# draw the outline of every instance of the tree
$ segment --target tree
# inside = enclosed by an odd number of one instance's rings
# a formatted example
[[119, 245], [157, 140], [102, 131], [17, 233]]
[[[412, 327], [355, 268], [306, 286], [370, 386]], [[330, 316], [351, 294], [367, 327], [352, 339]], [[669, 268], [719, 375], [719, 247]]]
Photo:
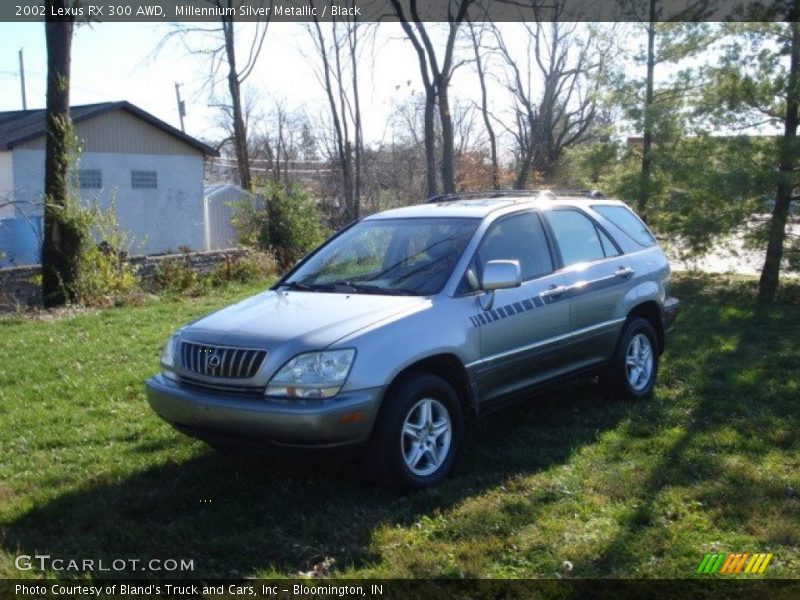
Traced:
[[398, 18], [406, 36], [416, 51], [426, 99], [425, 108], [425, 146], [427, 177], [427, 190], [429, 197], [437, 194], [436, 158], [434, 116], [437, 105], [441, 130], [441, 178], [444, 193], [455, 193], [455, 159], [453, 125], [450, 111], [449, 86], [455, 66], [454, 55], [456, 36], [460, 26], [466, 19], [469, 6], [475, 0], [448, 0], [448, 12], [447, 31], [443, 56], [440, 60], [432, 41], [430, 33], [419, 15], [417, 0], [410, 0], [408, 14], [399, 0], [390, 0], [395, 14]]
[[[171, 32], [166, 34], [157, 47], [156, 54], [174, 37], [179, 37], [190, 54], [207, 56], [210, 62], [209, 84], [213, 88], [223, 63], [227, 65], [227, 85], [231, 103], [229, 112], [232, 119], [233, 140], [240, 184], [244, 189], [252, 190], [252, 181], [247, 142], [248, 138], [241, 93], [242, 86], [254, 69], [265, 40], [270, 20], [268, 16], [263, 22], [259, 17], [243, 66], [238, 62], [235, 17], [243, 0], [204, 0], [218, 9], [220, 16], [220, 26], [208, 26], [176, 24]], [[200, 38], [197, 44], [190, 43], [190, 38]], [[270, 16], [272, 5], [270, 0]]]
[[652, 162], [652, 132], [655, 66], [656, 59], [655, 54], [656, 19], [656, 0], [649, 0], [649, 18], [645, 29], [647, 37], [645, 96], [643, 108], [643, 132], [640, 188], [637, 197], [637, 209], [642, 216], [646, 217], [646, 207], [650, 189]]
[[331, 21], [330, 39], [324, 33], [316, 15], [309, 30], [321, 65], [317, 75], [327, 95], [332, 129], [335, 161], [338, 166], [344, 203], [343, 225], [359, 218], [363, 179], [363, 166], [364, 148], [359, 89], [358, 69], [360, 34], [363, 26], [354, 17], [343, 22]]
[[674, 66], [703, 52], [714, 39], [708, 35], [708, 24], [691, 22], [700, 19], [707, 4], [701, 0], [692, 0], [682, 13], [673, 16], [671, 22], [660, 22], [662, 13], [660, 0], [648, 0], [647, 12], [644, 16], [637, 12], [638, 5], [627, 0], [621, 0], [629, 10], [628, 17], [634, 19], [643, 30], [646, 40], [646, 50], [635, 57], [635, 62], [645, 67], [645, 79], [633, 78], [624, 73], [619, 76], [617, 99], [642, 132], [642, 139], [638, 187], [635, 198], [637, 211], [644, 219], [648, 219], [649, 201], [654, 192], [653, 180], [656, 157], [653, 142], [662, 143], [664, 139], [656, 139], [659, 132], [680, 130], [679, 120], [688, 96], [702, 87], [702, 82], [695, 81], [696, 71], [689, 69], [682, 70], [670, 80], [657, 83], [659, 70]]
[[474, 55], [476, 70], [481, 91], [481, 102], [480, 107], [485, 129], [489, 138], [491, 169], [491, 185], [492, 189], [499, 189], [500, 172], [498, 159], [497, 144], [497, 137], [495, 133], [488, 107], [488, 96], [486, 82], [485, 65], [482, 57], [483, 49], [481, 44], [482, 40], [483, 28], [479, 29], [470, 21], [468, 24]]
[[[509, 130], [516, 142], [516, 170], [515, 189], [523, 189], [532, 170], [548, 181], [553, 179], [562, 151], [585, 140], [597, 116], [597, 72], [602, 69], [607, 49], [600, 45], [598, 37], [591, 28], [585, 33], [579, 32], [577, 23], [553, 21], [548, 23], [536, 22], [522, 24], [530, 40], [525, 62], [520, 63], [515, 52], [507, 46], [499, 30], [495, 28], [496, 47], [510, 71], [504, 84], [514, 100], [514, 126]], [[534, 94], [534, 77], [540, 82], [541, 94]]]
[[82, 241], [81, 228], [71, 216], [68, 177], [70, 150], [73, 140], [69, 109], [71, 46], [75, 17], [70, 15], [56, 17], [54, 14], [64, 13], [71, 4], [70, 0], [48, 0], [45, 27], [47, 54], [47, 90], [44, 200], [44, 235], [42, 247], [42, 290], [44, 305], [48, 307], [61, 305], [73, 299], [74, 289], [73, 284], [78, 275], [79, 257]]
[[793, 2], [786, 23], [744, 23], [723, 25], [722, 30], [727, 37], [719, 64], [708, 69], [712, 83], [707, 90], [704, 107], [717, 123], [743, 130], [760, 130], [770, 126], [782, 132], [774, 138], [774, 161], [770, 170], [773, 184], [774, 203], [767, 231], [766, 259], [760, 276], [758, 300], [763, 303], [773, 303], [777, 291], [786, 238], [786, 227], [791, 203], [797, 199], [797, 189], [799, 185], [800, 151], [797, 135], [800, 113], [800, 10], [797, 2]]

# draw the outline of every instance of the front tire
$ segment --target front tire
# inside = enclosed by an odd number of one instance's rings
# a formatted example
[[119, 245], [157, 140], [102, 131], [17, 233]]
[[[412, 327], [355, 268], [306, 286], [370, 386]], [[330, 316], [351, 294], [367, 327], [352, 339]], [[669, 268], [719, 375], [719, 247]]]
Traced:
[[601, 379], [605, 393], [611, 400], [620, 398], [631, 401], [641, 400], [651, 393], [657, 377], [659, 359], [656, 333], [648, 319], [636, 317], [627, 322], [622, 332], [614, 354]]
[[400, 490], [421, 489], [438, 484], [450, 474], [460, 453], [463, 437], [463, 415], [457, 395], [450, 384], [438, 376], [418, 372], [406, 377], [394, 385], [385, 399], [368, 452], [368, 465], [373, 478], [382, 484]]

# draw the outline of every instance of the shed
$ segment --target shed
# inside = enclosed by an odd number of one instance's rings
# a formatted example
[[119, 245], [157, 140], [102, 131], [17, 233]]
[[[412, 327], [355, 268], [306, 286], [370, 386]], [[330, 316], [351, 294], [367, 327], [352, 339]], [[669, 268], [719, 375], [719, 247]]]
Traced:
[[204, 221], [205, 225], [204, 244], [204, 250], [217, 250], [235, 247], [237, 243], [237, 235], [232, 223], [236, 204], [244, 202], [249, 203], [252, 207], [260, 206], [262, 202], [259, 197], [234, 184], [224, 183], [218, 183], [205, 186], [204, 203]]
[[[132, 253], [150, 254], [171, 251], [185, 245], [198, 250], [204, 248], [204, 163], [206, 157], [219, 155], [216, 150], [128, 102], [122, 101], [70, 107], [75, 134], [82, 149], [70, 178], [76, 192], [83, 202], [106, 207], [114, 200], [119, 227], [133, 234], [135, 242]], [[0, 112], [0, 218], [34, 219], [42, 217], [45, 155], [45, 109]], [[0, 247], [0, 252], [8, 252], [7, 248]]]

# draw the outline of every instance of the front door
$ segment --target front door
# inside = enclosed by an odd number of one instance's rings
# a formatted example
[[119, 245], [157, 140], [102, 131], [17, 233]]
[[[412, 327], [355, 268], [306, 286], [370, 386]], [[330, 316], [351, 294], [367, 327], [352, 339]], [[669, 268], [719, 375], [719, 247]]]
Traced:
[[563, 342], [562, 337], [569, 330], [569, 308], [564, 294], [565, 280], [563, 274], [554, 273], [554, 262], [549, 249], [540, 216], [537, 211], [526, 211], [501, 218], [488, 229], [476, 253], [475, 263], [479, 271], [490, 260], [519, 260], [523, 282], [519, 287], [489, 292], [475, 297], [475, 314], [471, 322], [480, 329], [481, 359], [471, 366], [478, 389], [478, 397], [483, 408], [507, 394], [520, 391], [552, 376], [559, 370], [558, 349]]

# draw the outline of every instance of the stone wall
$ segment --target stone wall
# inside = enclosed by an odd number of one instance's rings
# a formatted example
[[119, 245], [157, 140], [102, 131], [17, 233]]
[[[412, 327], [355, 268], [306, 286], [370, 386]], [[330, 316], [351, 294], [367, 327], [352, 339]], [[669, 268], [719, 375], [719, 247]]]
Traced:
[[[40, 283], [41, 269], [40, 265], [0, 269], [0, 310], [12, 310], [18, 307], [35, 306], [41, 306], [41, 292]], [[229, 249], [225, 250], [153, 256], [133, 256], [128, 258], [128, 262], [135, 266], [137, 274], [146, 282], [153, 277], [157, 265], [166, 260], [188, 260], [188, 267], [201, 275], [205, 275], [211, 272], [215, 266], [224, 261], [227, 257], [234, 258], [244, 255], [245, 251], [240, 249]]]
[[40, 282], [41, 266], [35, 265], [0, 269], [0, 311], [13, 309], [19, 306], [37, 306], [41, 304], [41, 286]]

